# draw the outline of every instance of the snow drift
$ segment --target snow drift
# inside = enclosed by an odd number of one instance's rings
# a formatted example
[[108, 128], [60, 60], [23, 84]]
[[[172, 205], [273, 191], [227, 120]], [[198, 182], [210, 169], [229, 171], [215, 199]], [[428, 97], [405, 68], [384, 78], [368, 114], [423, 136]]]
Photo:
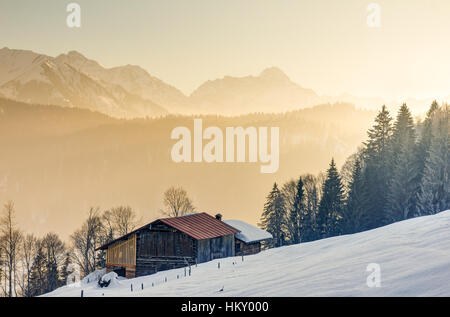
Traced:
[[[84, 296], [450, 296], [450, 210], [435, 215], [411, 219], [380, 228], [356, 234], [337, 237], [302, 244], [267, 250], [253, 256], [219, 259], [193, 267], [191, 276], [182, 269], [176, 269], [133, 279], [122, 279], [113, 288], [100, 288], [96, 282], [82, 283], [63, 287], [43, 296], [80, 296], [80, 291], [84, 290]], [[368, 287], [367, 279], [371, 273], [366, 270], [370, 263], [377, 263], [381, 270], [381, 287]]]

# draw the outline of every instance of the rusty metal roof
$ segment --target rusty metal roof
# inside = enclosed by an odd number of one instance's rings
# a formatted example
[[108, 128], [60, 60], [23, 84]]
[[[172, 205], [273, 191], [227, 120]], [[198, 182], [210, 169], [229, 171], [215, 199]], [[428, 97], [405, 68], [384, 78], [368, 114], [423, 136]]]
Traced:
[[172, 218], [166, 218], [160, 219], [152, 223], [153, 224], [159, 221], [176, 229], [184, 233], [197, 240], [211, 239], [212, 238], [239, 233], [240, 231], [233, 227], [225, 223], [206, 213], [198, 213]]

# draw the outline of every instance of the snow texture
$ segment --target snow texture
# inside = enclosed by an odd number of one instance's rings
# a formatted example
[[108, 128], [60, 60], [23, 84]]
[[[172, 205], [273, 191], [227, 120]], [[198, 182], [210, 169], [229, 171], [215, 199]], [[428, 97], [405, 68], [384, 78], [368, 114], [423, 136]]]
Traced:
[[246, 243], [255, 242], [273, 238], [271, 234], [264, 230], [239, 220], [224, 220], [224, 222], [242, 232], [235, 234], [236, 238]]
[[[208, 296], [450, 296], [450, 210], [434, 215], [415, 218], [361, 233], [330, 238], [302, 244], [271, 249], [252, 256], [218, 259], [192, 267], [192, 274], [185, 277], [183, 268], [160, 272], [152, 275], [130, 279], [122, 279], [119, 286], [111, 288], [100, 288], [97, 283], [81, 284], [62, 287], [44, 296], [80, 296], [80, 291], [84, 290], [84, 296]], [[366, 270], [370, 263], [377, 263], [381, 270], [381, 287], [368, 287], [367, 280], [372, 272]]]

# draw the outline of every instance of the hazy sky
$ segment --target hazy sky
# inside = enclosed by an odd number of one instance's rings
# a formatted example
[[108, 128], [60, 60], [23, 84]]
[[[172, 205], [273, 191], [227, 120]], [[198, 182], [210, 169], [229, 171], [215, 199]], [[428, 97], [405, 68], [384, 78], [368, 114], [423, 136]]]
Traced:
[[70, 50], [76, 50], [108, 67], [130, 64], [140, 65], [153, 75], [177, 87], [188, 94], [206, 80], [220, 78], [226, 75], [236, 76], [255, 75], [268, 66], [279, 66], [292, 80], [321, 94], [335, 95], [345, 92], [360, 96], [378, 96], [388, 99], [439, 97], [448, 96], [450, 92], [450, 0], [398, 0], [376, 1], [381, 7], [381, 28], [369, 28], [366, 22], [368, 4], [375, 1], [353, 0], [162, 0], [77, 0], [81, 7], [81, 29], [71, 29], [66, 26], [66, 5], [73, 1], [53, 0], [0, 0], [0, 47], [28, 49], [54, 56]]

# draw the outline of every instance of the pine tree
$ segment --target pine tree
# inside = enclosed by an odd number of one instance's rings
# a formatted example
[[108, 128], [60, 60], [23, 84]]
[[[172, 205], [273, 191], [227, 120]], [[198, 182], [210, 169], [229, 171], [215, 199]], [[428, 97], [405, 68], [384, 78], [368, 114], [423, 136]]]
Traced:
[[301, 178], [299, 178], [296, 188], [296, 192], [294, 202], [289, 214], [289, 220], [291, 225], [292, 231], [291, 233], [292, 237], [292, 243], [296, 244], [301, 242], [301, 231], [302, 221], [304, 217], [303, 215], [305, 211], [304, 204], [304, 197], [303, 182]]
[[388, 195], [388, 205], [386, 208], [386, 222], [390, 223], [403, 220], [414, 216], [416, 208], [415, 196], [418, 187], [417, 178], [418, 171], [416, 163], [410, 151], [406, 145], [402, 147], [397, 159], [397, 163], [392, 171], [393, 175], [390, 186], [390, 191]]
[[317, 223], [319, 229], [322, 237], [326, 237], [341, 234], [339, 226], [343, 215], [343, 187], [340, 176], [335, 165], [334, 159], [333, 158], [327, 171], [327, 176], [323, 186], [323, 192], [319, 207]]
[[290, 216], [291, 216], [291, 212], [294, 208], [295, 198], [297, 194], [297, 181], [291, 180], [283, 184], [283, 185], [280, 191], [284, 201], [286, 213], [286, 231], [288, 234], [288, 243], [292, 244], [297, 242], [294, 242], [294, 237], [297, 230], [295, 227], [296, 223], [295, 221], [291, 221]]
[[318, 185], [319, 183], [318, 178], [310, 174], [302, 176], [304, 193], [305, 209], [304, 213], [302, 215], [300, 233], [301, 231], [301, 242], [306, 242], [315, 240], [321, 237], [317, 233], [316, 217], [318, 212], [319, 202]]
[[354, 163], [350, 182], [348, 186], [348, 195], [345, 202], [343, 225], [343, 233], [349, 234], [359, 232], [365, 230], [368, 226], [368, 215], [365, 208], [367, 205], [368, 193], [366, 185], [363, 180], [362, 171], [362, 161], [360, 157], [357, 157]]
[[[314, 214], [307, 208], [305, 203], [304, 202], [300, 209], [300, 242], [306, 242], [314, 240], [314, 231], [315, 227], [314, 218]], [[305, 201], [305, 197], [304, 196], [303, 201]]]
[[415, 156], [416, 152], [415, 135], [415, 130], [412, 116], [406, 104], [403, 104], [399, 111], [394, 127], [392, 139], [392, 146], [391, 167], [392, 177], [389, 186], [389, 191], [387, 200], [388, 204], [385, 211], [386, 223], [390, 223], [406, 219], [414, 215], [416, 202], [415, 197], [419, 187], [418, 178], [418, 168]]
[[391, 146], [392, 129], [391, 118], [389, 113], [384, 105], [378, 114], [375, 120], [375, 125], [368, 132], [369, 140], [364, 144], [365, 148], [363, 152], [364, 160], [363, 180], [370, 192], [366, 204], [365, 209], [368, 215], [368, 229], [376, 228], [385, 224], [385, 210], [387, 206], [387, 200], [392, 171]]
[[63, 285], [67, 284], [67, 279], [68, 277], [71, 273], [68, 268], [72, 261], [71, 262], [71, 257], [70, 252], [66, 252], [65, 257], [64, 263], [61, 269], [60, 276], [60, 284]]
[[420, 135], [420, 139], [418, 143], [416, 156], [418, 164], [418, 169], [421, 176], [422, 176], [425, 167], [425, 163], [428, 157], [430, 147], [433, 136], [432, 129], [432, 123], [435, 111], [439, 109], [439, 105], [438, 105], [437, 101], [433, 101], [432, 105], [431, 105], [429, 111], [428, 109], [427, 115], [422, 125], [422, 131]]
[[421, 186], [425, 170], [425, 165], [429, 157], [430, 149], [433, 137], [433, 129], [432, 127], [434, 115], [439, 108], [437, 101], [433, 101], [431, 106], [423, 123], [418, 127], [421, 128], [420, 138], [416, 148], [416, 155], [415, 155], [417, 167], [417, 182], [419, 185], [415, 194], [416, 206], [415, 215], [421, 215], [421, 208], [419, 198], [421, 190]]
[[42, 246], [41, 242], [37, 242], [37, 251], [36, 256], [33, 263], [31, 276], [30, 281], [30, 290], [31, 296], [38, 296], [44, 294], [46, 289], [46, 260]]
[[449, 128], [449, 109], [448, 105], [443, 105], [441, 109], [435, 110], [435, 115], [433, 119], [433, 136], [428, 157], [426, 161], [421, 185], [418, 197], [419, 210], [421, 215], [433, 214], [450, 208], [450, 162], [449, 149], [450, 145]]
[[286, 215], [283, 198], [277, 184], [275, 182], [273, 188], [267, 197], [263, 212], [259, 226], [273, 235], [273, 242], [275, 247], [282, 246], [284, 243], [286, 223], [285, 219]]

